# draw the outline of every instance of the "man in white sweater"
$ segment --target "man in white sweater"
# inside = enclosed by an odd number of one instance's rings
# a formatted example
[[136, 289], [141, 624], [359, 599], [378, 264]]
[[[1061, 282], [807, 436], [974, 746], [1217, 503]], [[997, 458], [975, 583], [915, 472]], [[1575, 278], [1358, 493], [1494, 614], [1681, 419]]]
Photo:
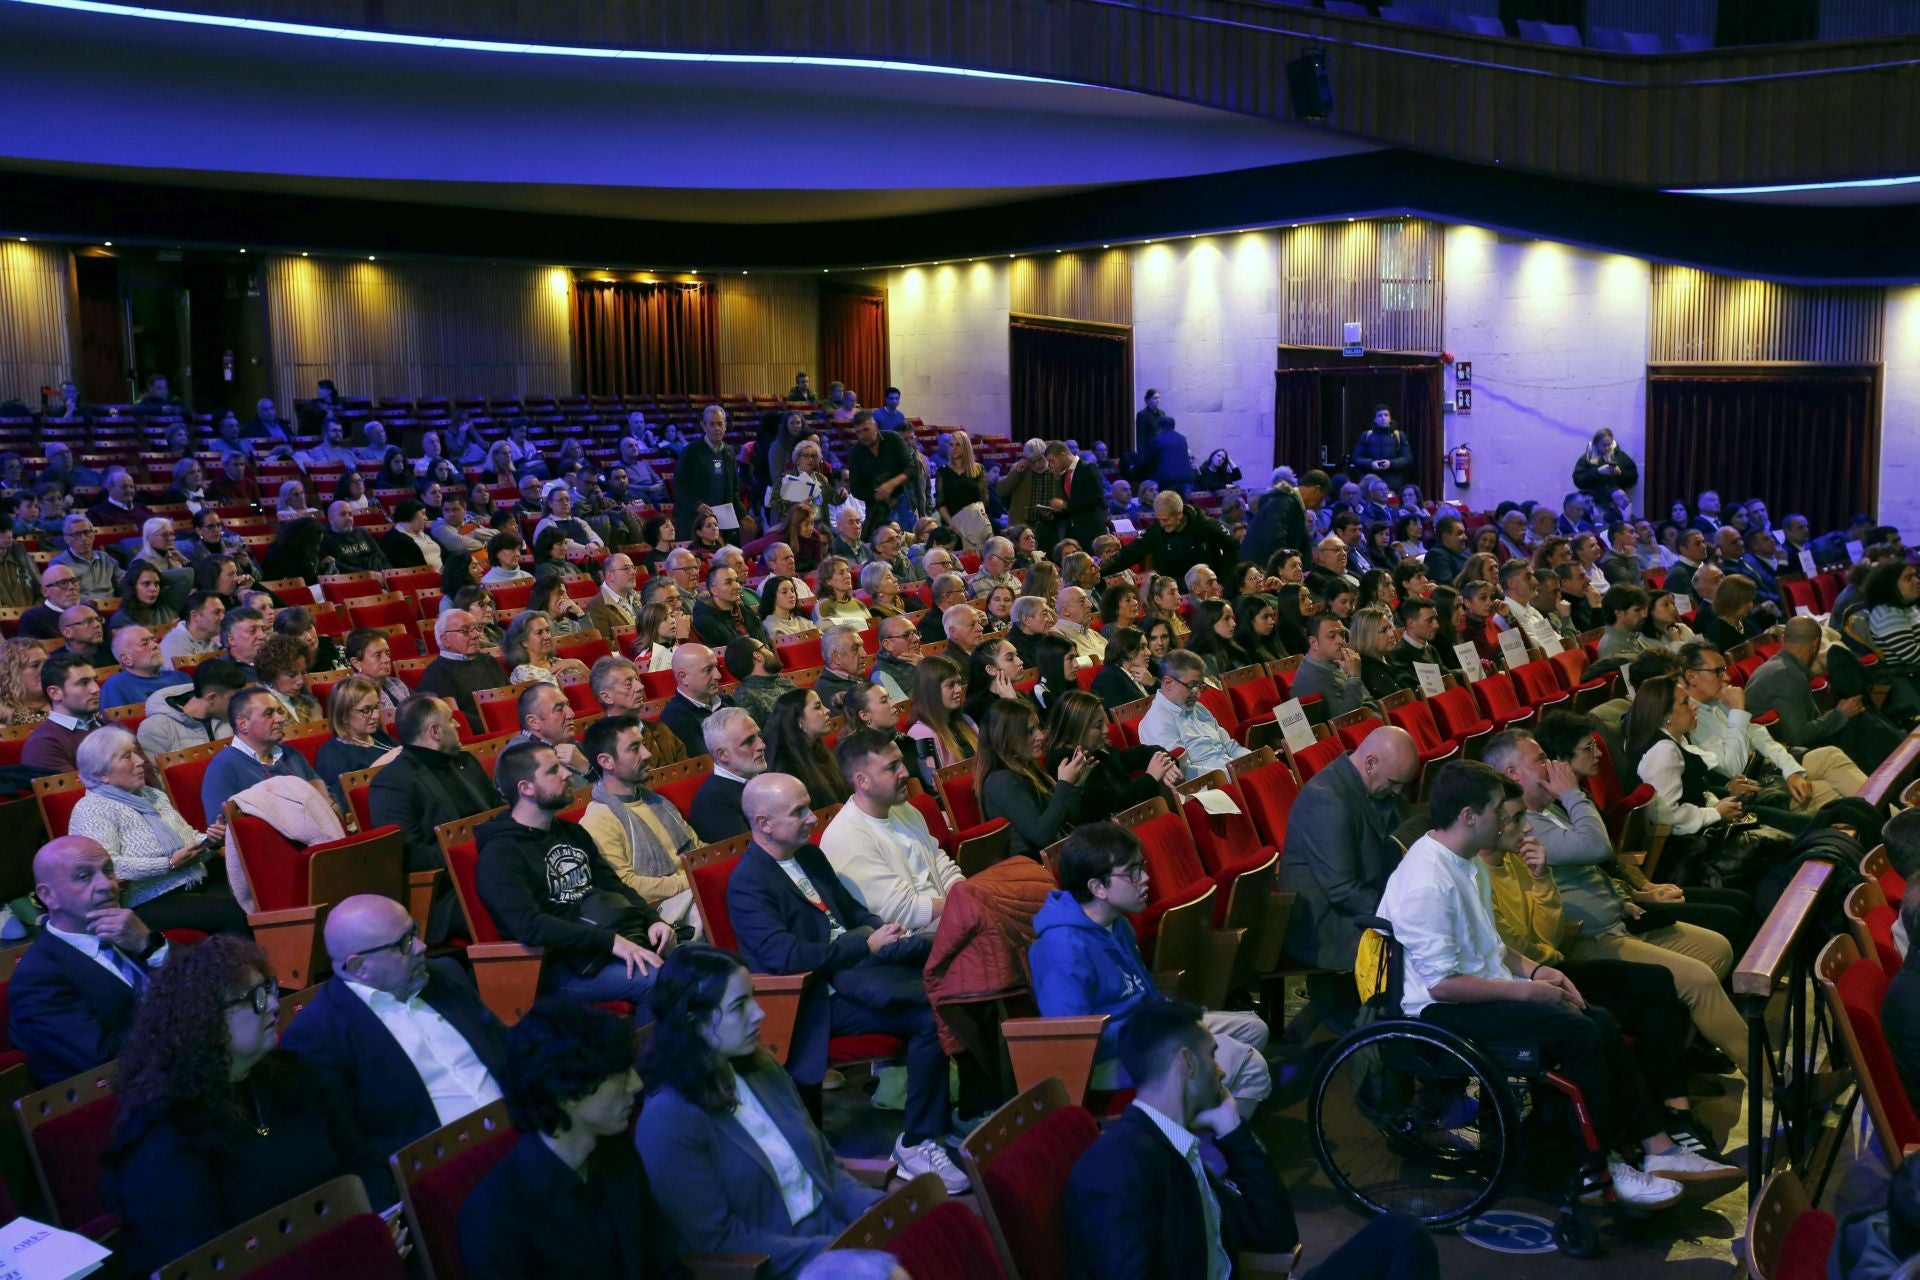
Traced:
[[849, 892], [871, 912], [912, 932], [932, 932], [942, 912], [948, 891], [964, 878], [955, 863], [942, 852], [917, 809], [907, 802], [908, 770], [893, 734], [864, 728], [843, 737], [836, 748], [837, 762], [854, 795], [823, 831], [817, 843]]

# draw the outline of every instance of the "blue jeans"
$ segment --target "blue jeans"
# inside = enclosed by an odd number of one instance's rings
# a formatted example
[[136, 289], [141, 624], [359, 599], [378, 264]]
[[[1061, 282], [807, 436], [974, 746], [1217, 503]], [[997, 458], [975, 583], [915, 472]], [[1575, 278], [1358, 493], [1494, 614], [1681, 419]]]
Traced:
[[630, 1002], [635, 1006], [634, 1022], [636, 1026], [651, 1025], [654, 1016], [650, 1007], [650, 993], [658, 972], [627, 974], [625, 963], [616, 957], [591, 977], [582, 977], [559, 963], [551, 970], [550, 995], [572, 1003], [597, 1004], [612, 1001]]

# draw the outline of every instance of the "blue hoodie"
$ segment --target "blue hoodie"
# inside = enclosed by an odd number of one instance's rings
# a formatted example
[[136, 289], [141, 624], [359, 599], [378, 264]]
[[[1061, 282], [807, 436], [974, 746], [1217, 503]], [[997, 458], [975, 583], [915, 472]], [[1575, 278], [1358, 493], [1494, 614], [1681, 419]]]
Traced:
[[1886, 1280], [1899, 1270], [1904, 1260], [1893, 1249], [1888, 1209], [1859, 1211], [1842, 1220], [1838, 1227], [1835, 1245], [1829, 1260], [1828, 1274], [1831, 1280]]
[[1096, 924], [1067, 890], [1053, 890], [1034, 917], [1035, 939], [1028, 952], [1035, 999], [1042, 1016], [1110, 1015], [1101, 1037], [1098, 1058], [1105, 1059], [1115, 1055], [1120, 1024], [1129, 1010], [1155, 987], [1140, 957], [1131, 923], [1124, 918], [1106, 929]]

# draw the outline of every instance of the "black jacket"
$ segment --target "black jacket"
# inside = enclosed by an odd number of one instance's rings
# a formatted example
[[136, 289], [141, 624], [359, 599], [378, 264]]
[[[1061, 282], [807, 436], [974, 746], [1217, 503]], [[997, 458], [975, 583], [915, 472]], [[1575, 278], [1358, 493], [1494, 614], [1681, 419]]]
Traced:
[[[1081, 1280], [1146, 1280], [1150, 1278], [1206, 1276], [1210, 1244], [1205, 1238], [1203, 1206], [1190, 1166], [1156, 1124], [1136, 1106], [1129, 1106], [1078, 1159], [1069, 1178], [1063, 1205], [1068, 1237], [1076, 1243], [1068, 1253], [1071, 1274]], [[1244, 1250], [1279, 1252], [1290, 1250], [1299, 1240], [1290, 1200], [1265, 1149], [1245, 1122], [1215, 1144], [1228, 1163], [1227, 1175], [1206, 1174], [1219, 1207], [1221, 1241], [1230, 1260]]]
[[468, 1280], [642, 1280], [674, 1273], [666, 1245], [670, 1235], [648, 1190], [645, 1172], [633, 1142], [624, 1136], [600, 1140], [587, 1160], [584, 1179], [556, 1156], [536, 1134], [527, 1133], [493, 1167], [460, 1207], [459, 1230], [461, 1262]]
[[738, 607], [739, 619], [710, 602], [703, 600], [696, 602], [692, 614], [692, 625], [699, 639], [715, 649], [722, 650], [733, 640], [745, 636], [760, 638], [760, 631], [754, 620], [742, 608]]
[[1104, 706], [1109, 710], [1152, 696], [1154, 692], [1153, 687], [1141, 688], [1124, 669], [1110, 665], [1104, 665], [1096, 672], [1089, 691], [1101, 699]]
[[703, 438], [688, 445], [681, 455], [675, 473], [675, 502], [674, 519], [677, 528], [691, 533], [696, 523], [697, 508], [702, 504], [713, 506], [736, 502], [739, 494], [736, 459], [730, 452], [713, 450]]
[[50, 1085], [118, 1058], [137, 1011], [138, 996], [129, 985], [65, 941], [43, 930], [21, 957], [7, 988], [9, 1040], [27, 1055], [30, 1076], [41, 1086]]
[[1157, 521], [1149, 521], [1141, 535], [1100, 566], [1102, 577], [1111, 576], [1151, 558], [1154, 571], [1183, 582], [1189, 569], [1202, 562], [1222, 569], [1238, 558], [1240, 544], [1227, 533], [1218, 522], [1191, 505], [1184, 509], [1185, 519], [1180, 529], [1169, 534]]
[[421, 568], [426, 566], [426, 559], [422, 550], [404, 530], [395, 526], [382, 535], [378, 544], [382, 553], [393, 569]]
[[369, 786], [369, 814], [375, 826], [394, 825], [401, 827], [409, 871], [440, 868], [442, 860], [435, 832], [439, 826], [479, 814], [502, 803], [482, 764], [465, 750], [451, 755], [425, 747], [408, 745], [374, 776]]
[[473, 695], [479, 690], [504, 687], [510, 684], [508, 674], [495, 656], [482, 653], [460, 660], [443, 654], [435, 658], [422, 673], [416, 692], [431, 694], [451, 700], [466, 716], [471, 727], [478, 732], [483, 722]]
[[[418, 1070], [382, 1021], [337, 975], [322, 985], [286, 1032], [280, 1047], [299, 1055], [317, 1069], [349, 1107], [359, 1127], [377, 1151], [391, 1153], [441, 1126], [437, 1111]], [[428, 979], [420, 998], [457, 1030], [497, 1082], [506, 1061], [506, 1029], [481, 1002], [471, 982], [457, 962], [445, 957], [428, 962]]]
[[1310, 555], [1305, 509], [1295, 489], [1275, 489], [1261, 497], [1254, 509], [1241, 545], [1240, 558], [1265, 567], [1272, 553], [1283, 548], [1295, 550], [1305, 557]]
[[690, 822], [702, 842], [710, 844], [748, 833], [749, 829], [742, 807], [743, 782], [720, 776], [716, 773], [709, 776], [698, 789], [690, 806]]
[[549, 969], [556, 960], [578, 969], [610, 958], [616, 930], [608, 924], [596, 924], [582, 917], [590, 908], [604, 920], [607, 894], [619, 899], [635, 914], [627, 917], [648, 927], [660, 918], [652, 905], [620, 879], [599, 852], [589, 833], [575, 823], [556, 818], [547, 829], [527, 827], [505, 812], [477, 827], [477, 884], [480, 898], [505, 939], [545, 948]]
[[1107, 531], [1109, 522], [1106, 495], [1102, 487], [1100, 473], [1095, 464], [1083, 458], [1077, 461], [1069, 477], [1069, 491], [1066, 497], [1067, 505], [1060, 524], [1059, 532], [1080, 542], [1083, 547], [1090, 549], [1094, 539]]
[[677, 690], [661, 710], [660, 722], [672, 731], [683, 742], [689, 759], [707, 755], [702, 728], [707, 718], [720, 707], [737, 705], [727, 696], [721, 693], [710, 708], [701, 708]]

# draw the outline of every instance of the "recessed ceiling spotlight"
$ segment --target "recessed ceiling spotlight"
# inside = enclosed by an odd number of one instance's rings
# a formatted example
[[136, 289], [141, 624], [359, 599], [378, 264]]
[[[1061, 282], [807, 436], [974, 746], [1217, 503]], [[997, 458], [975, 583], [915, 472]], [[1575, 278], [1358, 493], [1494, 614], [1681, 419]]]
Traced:
[[109, 240], [107, 241], [103, 241], [103, 247], [113, 247], [113, 242]]
[[369, 254], [368, 261], [371, 262], [377, 261], [376, 260], [375, 256]]
[[248, 251], [243, 247], [238, 250], [239, 253], [244, 255]]

